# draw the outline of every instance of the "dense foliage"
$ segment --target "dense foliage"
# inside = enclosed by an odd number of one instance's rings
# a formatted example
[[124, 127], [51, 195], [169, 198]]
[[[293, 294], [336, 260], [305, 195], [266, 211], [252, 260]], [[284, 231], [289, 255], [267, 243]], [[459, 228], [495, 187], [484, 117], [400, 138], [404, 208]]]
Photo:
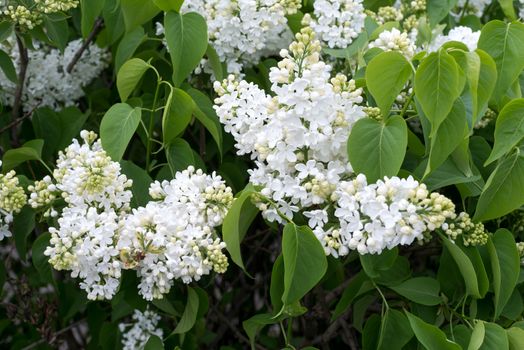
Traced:
[[0, 0], [0, 150], [2, 157], [0, 180], [0, 347], [14, 349], [299, 349], [524, 349], [524, 153], [524, 0]]

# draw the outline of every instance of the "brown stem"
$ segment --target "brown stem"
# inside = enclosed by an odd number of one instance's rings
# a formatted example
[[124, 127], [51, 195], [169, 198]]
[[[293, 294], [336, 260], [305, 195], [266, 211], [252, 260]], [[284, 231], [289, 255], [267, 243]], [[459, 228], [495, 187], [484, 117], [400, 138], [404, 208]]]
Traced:
[[[81, 320], [77, 321], [62, 329], [53, 334], [53, 339], [50, 341], [52, 342], [56, 341], [57, 337], [61, 335], [80, 325], [81, 323], [85, 322], [85, 318]], [[40, 345], [47, 343], [47, 339], [42, 339], [40, 340], [35, 342], [23, 348], [22, 350], [29, 350], [39, 346]]]
[[[28, 55], [28, 51], [18, 33], [15, 35], [20, 57], [20, 64], [19, 69], [18, 80], [16, 88], [12, 112], [12, 121], [15, 122], [19, 119], [21, 108], [24, 85], [26, 77], [27, 69], [29, 61]], [[11, 138], [13, 146], [15, 147], [19, 146], [18, 131], [16, 127], [11, 128]]]
[[[230, 319], [217, 310], [213, 310], [220, 320], [226, 325], [227, 325], [237, 338], [238, 340], [242, 341], [247, 344], [250, 344], [250, 340], [246, 337], [239, 331], [238, 332], [238, 327], [233, 324]], [[266, 348], [258, 344], [255, 344], [255, 348], [259, 350], [266, 350]]]
[[94, 40], [100, 31], [103, 29], [104, 25], [103, 19], [99, 17], [95, 22], [92, 30], [80, 48], [75, 54], [72, 60], [68, 65], [66, 69], [67, 73], [71, 74], [72, 71], [77, 62], [79, 61], [82, 56], [84, 52]]
[[20, 117], [14, 120], [2, 128], [0, 130], [0, 134], [1, 134], [6, 131], [17, 126], [19, 124], [32, 115], [36, 108], [38, 108], [39, 104], [31, 110]]

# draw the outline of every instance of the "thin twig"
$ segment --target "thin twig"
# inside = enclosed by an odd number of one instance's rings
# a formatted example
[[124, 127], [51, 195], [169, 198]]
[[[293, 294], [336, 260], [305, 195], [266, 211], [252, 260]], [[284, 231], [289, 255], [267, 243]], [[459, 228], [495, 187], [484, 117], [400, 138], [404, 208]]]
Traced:
[[[20, 60], [19, 72], [18, 77], [18, 81], [16, 87], [14, 100], [12, 112], [12, 121], [15, 122], [19, 118], [20, 114], [23, 92], [29, 60], [28, 55], [28, 51], [19, 35], [17, 33], [15, 36], [19, 52]], [[17, 147], [19, 143], [18, 140], [18, 134], [16, 128], [11, 128], [11, 139], [13, 146]]]
[[[235, 335], [238, 339], [248, 344], [250, 344], [250, 342], [248, 338], [243, 335], [240, 331], [238, 331], [237, 327], [231, 323], [230, 319], [224, 315], [216, 309], [214, 310], [213, 310], [220, 320], [226, 324]], [[255, 343], [255, 347], [260, 350], [267, 350], [266, 348], [260, 345], [256, 344]]]
[[77, 62], [79, 61], [82, 56], [84, 52], [94, 40], [98, 34], [104, 27], [104, 23], [103, 19], [99, 17], [95, 22], [92, 30], [80, 48], [75, 54], [72, 60], [68, 65], [66, 69], [67, 73], [71, 74], [72, 71]]
[[[54, 339], [51, 340], [51, 342], [54, 342], [60, 335], [65, 333], [72, 329], [72, 328], [76, 327], [85, 321], [85, 319], [83, 319], [78, 321], [56, 332], [53, 336]], [[42, 339], [29, 345], [21, 349], [24, 350], [29, 350], [47, 342], [47, 340], [46, 339]]]
[[0, 129], [0, 134], [16, 126], [32, 115], [33, 113], [39, 105], [37, 105], [30, 111], [26, 113], [21, 117], [14, 120], [7, 125]]

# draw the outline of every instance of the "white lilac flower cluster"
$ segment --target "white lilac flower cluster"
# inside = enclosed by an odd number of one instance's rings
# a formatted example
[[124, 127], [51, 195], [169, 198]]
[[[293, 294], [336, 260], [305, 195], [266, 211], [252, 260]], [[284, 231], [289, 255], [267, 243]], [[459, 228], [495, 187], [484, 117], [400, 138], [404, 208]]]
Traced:
[[[30, 192], [29, 205], [44, 212], [44, 216], [58, 217], [58, 211], [53, 207], [57, 199], [62, 198], [66, 205], [57, 220], [59, 227], [50, 227], [51, 239], [45, 253], [54, 269], [71, 271], [72, 277], [78, 277], [83, 281], [79, 284], [88, 294], [88, 299], [111, 299], [119, 287], [122, 269], [136, 269], [141, 281], [138, 287], [141, 295], [146, 299], [161, 298], [168, 293], [176, 278], [186, 283], [197, 280], [213, 271], [220, 273], [226, 272], [228, 261], [223, 252], [225, 245], [217, 236], [215, 228], [221, 224], [233, 201], [232, 191], [217, 174], [207, 175], [193, 167], [181, 172], [177, 172], [173, 180], [153, 183], [150, 187], [150, 194], [153, 199], [146, 206], [130, 210], [132, 181], [122, 174], [119, 163], [112, 161], [103, 149], [95, 133], [83, 130], [81, 134], [83, 144], [76, 140], [59, 155], [53, 177], [46, 177], [27, 188]], [[14, 201], [15, 197], [10, 190], [9, 200]]]
[[473, 51], [477, 49], [477, 46], [480, 35], [480, 31], [472, 31], [470, 27], [459, 26], [451, 29], [447, 35], [439, 34], [432, 42], [429, 46], [429, 51], [431, 52], [436, 51], [445, 43], [453, 41], [460, 42], [467, 46], [470, 51]]
[[347, 137], [354, 122], [366, 115], [358, 104], [362, 101], [362, 89], [355, 89], [355, 82], [340, 74], [331, 80], [331, 67], [320, 60], [320, 42], [314, 39], [312, 28], [305, 28], [296, 35], [297, 41], [290, 45], [290, 50], [281, 50], [282, 59], [270, 72], [270, 79], [275, 97], [268, 95], [256, 85], [245, 81], [237, 82], [231, 77], [222, 83], [216, 82], [215, 89], [220, 96], [215, 100], [217, 113], [226, 131], [234, 136], [239, 154], [251, 154], [257, 168], [250, 170], [251, 181], [254, 185], [263, 187], [262, 194], [276, 203], [273, 207], [263, 208], [264, 216], [270, 220], [280, 221], [279, 211], [290, 217], [301, 207], [306, 208], [325, 203], [342, 176], [350, 171], [345, 150]]
[[[181, 8], [181, 12], [197, 12], [205, 18], [208, 26], [209, 41], [216, 51], [221, 61], [226, 63], [228, 72], [235, 74], [240, 74], [244, 66], [257, 64], [262, 57], [277, 53], [279, 49], [288, 45], [292, 40], [292, 35], [287, 25], [286, 16], [296, 13], [302, 2], [298, 0], [194, 0], [185, 2]], [[202, 66], [206, 72], [212, 72], [204, 59]]]
[[392, 22], [394, 21], [399, 22], [404, 19], [404, 15], [401, 9], [393, 6], [384, 6], [379, 8], [376, 12], [369, 10], [365, 10], [366, 15], [374, 20], [377, 24], [382, 25], [388, 22]]
[[119, 330], [122, 334], [122, 346], [123, 350], [143, 350], [147, 342], [152, 335], [158, 336], [159, 338], [163, 338], [163, 329], [158, 327], [159, 321], [161, 320], [161, 316], [150, 310], [146, 310], [142, 312], [139, 310], [134, 310], [131, 323], [119, 323]]
[[314, 7], [313, 18], [307, 13], [304, 18], [304, 24], [309, 25], [315, 32], [320, 40], [331, 48], [345, 48], [364, 30], [364, 23], [366, 16], [362, 0], [316, 0], [313, 5]]
[[154, 201], [149, 202], [146, 206], [135, 209], [124, 221], [117, 248], [119, 249], [121, 258], [126, 268], [136, 268], [141, 281], [138, 287], [141, 295], [147, 300], [163, 297], [172, 287], [174, 279], [179, 279], [186, 283], [199, 280], [201, 276], [209, 274], [213, 270], [219, 273], [225, 272], [228, 265], [227, 259], [222, 251], [226, 245], [217, 237], [213, 228], [222, 224], [225, 215], [232, 204], [233, 198], [231, 188], [227, 187], [221, 177], [214, 174], [208, 175], [190, 166], [187, 170], [177, 173], [173, 180], [153, 183], [150, 188], [150, 194]]
[[[130, 188], [132, 184], [120, 171], [119, 163], [112, 161], [102, 148], [101, 143], [96, 134], [83, 130], [81, 134], [83, 145], [76, 140], [60, 154], [53, 175], [56, 184], [54, 186], [48, 179], [32, 188], [31, 201], [32, 207], [39, 207], [34, 203], [50, 204], [47, 200], [39, 200], [39, 198], [49, 198], [49, 193], [53, 193], [55, 189], [67, 204], [58, 220], [58, 227], [49, 227], [51, 235], [50, 244], [44, 254], [49, 257], [49, 261], [55, 269], [71, 271], [71, 276], [83, 279], [79, 286], [86, 291], [89, 299], [110, 299], [117, 291], [120, 281], [122, 265], [119, 259], [119, 252], [116, 247], [121, 218], [129, 209], [129, 205], [132, 195]], [[45, 193], [35, 195], [36, 191]]]
[[396, 51], [402, 54], [407, 58], [410, 59], [414, 56], [416, 48], [415, 43], [411, 39], [407, 32], [401, 32], [398, 28], [393, 28], [390, 30], [386, 30], [380, 33], [377, 39], [369, 43], [368, 48], [379, 48], [385, 51]]
[[59, 193], [51, 177], [52, 176], [46, 176], [41, 180], [37, 181], [32, 185], [28, 186], [28, 190], [30, 194], [28, 201], [28, 204], [34, 209], [43, 209], [43, 217], [55, 217], [59, 214], [53, 206], [53, 205]]
[[[67, 67], [82, 44], [82, 39], [77, 39], [68, 44], [63, 53], [56, 49], [34, 41], [34, 49], [29, 50], [28, 55], [29, 62], [27, 69], [24, 91], [22, 96], [23, 108], [27, 112], [37, 107], [46, 106], [58, 110], [65, 106], [74, 105], [77, 100], [84, 96], [83, 88], [96, 78], [108, 66], [110, 59], [109, 53], [95, 44], [91, 44], [76, 63], [71, 73], [67, 73]], [[0, 70], [0, 101], [7, 105], [12, 105], [14, 100], [16, 84], [9, 80]], [[10, 38], [5, 44], [0, 45], [0, 49], [8, 53], [16, 67], [20, 67], [20, 55], [14, 39]]]
[[522, 19], [524, 19], [524, 0], [519, 0], [519, 17]]
[[234, 136], [239, 155], [250, 154], [256, 165], [250, 172], [250, 182], [261, 191], [254, 199], [268, 221], [284, 222], [302, 214], [309, 221], [309, 225], [325, 249], [326, 254], [341, 256], [355, 250], [362, 254], [373, 254], [396, 246], [424, 240], [429, 232], [439, 229], [455, 231], [449, 226], [456, 218], [453, 202], [441, 195], [429, 192], [426, 187], [413, 179], [387, 178], [368, 185], [364, 175], [355, 176], [347, 158], [346, 142], [354, 122], [373, 112], [360, 106], [362, 89], [356, 89], [354, 82], [339, 74], [331, 78], [331, 67], [320, 60], [320, 42], [314, 39], [314, 31], [306, 26], [287, 50], [281, 50], [282, 59], [270, 73], [274, 98], [252, 83], [237, 81], [230, 77], [222, 83], [216, 82], [215, 89], [219, 96], [215, 101], [215, 109], [226, 131]]
[[50, 14], [60, 12], [65, 12], [77, 7], [79, 4], [79, 0], [33, 0], [33, 3], [29, 7], [25, 1], [21, 3], [18, 1], [9, 0], [0, 3], [0, 15], [3, 15], [20, 26], [30, 30], [39, 25], [43, 22], [43, 16], [46, 14]]
[[381, 253], [384, 248], [390, 249], [399, 245], [408, 245], [417, 240], [423, 240], [426, 234], [442, 227], [447, 221], [456, 218], [455, 207], [451, 200], [437, 193], [429, 193], [424, 184], [420, 184], [411, 177], [402, 180], [397, 177], [381, 179], [373, 184], [368, 184], [364, 175], [360, 174], [353, 181], [342, 181], [332, 196], [336, 201], [335, 214], [341, 225], [326, 229], [321, 225], [314, 226], [314, 231], [328, 253], [335, 256], [346, 255], [350, 250], [356, 250], [361, 254], [372, 253]]
[[420, 13], [426, 11], [427, 4], [427, 0], [397, 0], [395, 3], [395, 7], [400, 8], [402, 12], [406, 14], [409, 13]]
[[[15, 172], [11, 170], [5, 174], [0, 174], [0, 240], [2, 240], [6, 237], [11, 237], [12, 235], [9, 226], [12, 223], [14, 214], [19, 213], [26, 203], [27, 199], [23, 188], [19, 184], [19, 180]], [[0, 160], [0, 168], [2, 164]]]

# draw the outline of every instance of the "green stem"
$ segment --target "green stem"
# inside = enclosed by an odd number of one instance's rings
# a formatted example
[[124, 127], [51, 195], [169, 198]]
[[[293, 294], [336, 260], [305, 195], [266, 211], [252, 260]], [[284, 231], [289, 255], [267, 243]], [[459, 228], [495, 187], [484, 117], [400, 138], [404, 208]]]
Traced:
[[[383, 308], [385, 305], [386, 309], [389, 309], [389, 305], [384, 295], [381, 290], [375, 282], [373, 282], [373, 284], [376, 290], [377, 290], [381, 297], [383, 302]], [[382, 317], [384, 316], [384, 312], [382, 312]]]
[[281, 331], [283, 335], [286, 346], [287, 346], [288, 343], [287, 334], [284, 328], [283, 323], [281, 320], [279, 323], [281, 330]]
[[460, 20], [462, 20], [464, 16], [469, 5], [470, 0], [466, 0], [466, 1], [462, 9], [460, 16]]
[[152, 109], [150, 116], [148, 132], [148, 138], [146, 150], [146, 172], [150, 172], [151, 155], [152, 145], [152, 135], [153, 135], [155, 111], [158, 98], [159, 90], [160, 90], [161, 82], [159, 81], [158, 80], [157, 85], [155, 92]]
[[[288, 337], [287, 333], [285, 329], [282, 321], [279, 322], [281, 330], [281, 331], [283, 335], [286, 347], [289, 348], [296, 350], [294, 349], [296, 349], [293, 345], [289, 343], [288, 338]], [[288, 328], [291, 323], [292, 322], [288, 322]]]
[[53, 172], [47, 164], [41, 159], [40, 158], [40, 162], [51, 175], [53, 174]]
[[[292, 339], [292, 329], [293, 319], [291, 316], [288, 320], [287, 329], [287, 337], [288, 339]], [[289, 346], [291, 346], [290, 344]]]
[[405, 104], [402, 109], [400, 113], [400, 115], [402, 118], [405, 114], [414, 96], [414, 91], [413, 91], [408, 98], [407, 102]]

